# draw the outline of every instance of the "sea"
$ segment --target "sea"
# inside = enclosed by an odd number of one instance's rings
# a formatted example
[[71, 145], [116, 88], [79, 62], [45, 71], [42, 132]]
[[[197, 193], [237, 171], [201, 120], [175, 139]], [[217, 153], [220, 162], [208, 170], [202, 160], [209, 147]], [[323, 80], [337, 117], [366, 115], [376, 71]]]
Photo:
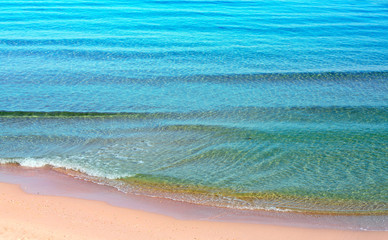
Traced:
[[0, 166], [10, 164], [33, 168], [48, 167], [72, 176], [116, 188], [120, 191], [226, 208], [345, 215], [388, 215], [388, 2], [384, 0], [222, 0], [11, 0], [0, 0]]

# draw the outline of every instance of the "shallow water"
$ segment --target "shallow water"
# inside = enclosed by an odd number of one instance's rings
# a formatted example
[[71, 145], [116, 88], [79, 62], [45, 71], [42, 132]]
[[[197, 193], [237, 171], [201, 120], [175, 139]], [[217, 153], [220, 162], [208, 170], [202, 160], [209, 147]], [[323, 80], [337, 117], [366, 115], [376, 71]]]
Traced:
[[237, 208], [352, 214], [386, 214], [388, 203], [387, 121], [388, 117], [388, 41], [386, 37], [388, 18], [388, 5], [383, 1], [307, 1], [41, 1], [0, 1], [0, 128], [0, 163], [16, 162], [24, 166], [39, 167], [46, 165], [68, 169], [68, 173], [116, 187], [123, 191], [138, 192], [191, 202]]

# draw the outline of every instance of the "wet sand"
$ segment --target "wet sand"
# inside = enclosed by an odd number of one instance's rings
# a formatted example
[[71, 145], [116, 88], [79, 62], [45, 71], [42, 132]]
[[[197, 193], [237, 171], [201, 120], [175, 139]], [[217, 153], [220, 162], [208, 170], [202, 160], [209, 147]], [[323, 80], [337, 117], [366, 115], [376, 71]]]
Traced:
[[[97, 186], [93, 189], [94, 184], [66, 177], [50, 171], [44, 171], [46, 178], [36, 177], [43, 173], [36, 170], [26, 171], [22, 174], [15, 175], [19, 168], [8, 168], [7, 171], [0, 172], [0, 181], [12, 182], [17, 184], [0, 183], [0, 239], [265, 239], [384, 239], [388, 239], [388, 231], [354, 231], [323, 228], [304, 227], [300, 224], [289, 226], [280, 218], [272, 217], [263, 218], [259, 221], [250, 221], [246, 218], [242, 221], [237, 219], [237, 215], [217, 219], [217, 215], [228, 215], [223, 211], [205, 207], [198, 208], [185, 204], [157, 199], [148, 199], [141, 196], [134, 197], [129, 204], [126, 197], [127, 206], [122, 205], [123, 199], [115, 203], [107, 204], [103, 198], [110, 199], [110, 192], [114, 189]], [[172, 216], [162, 211], [171, 212], [174, 205], [180, 205]], [[99, 201], [94, 200], [99, 193]], [[25, 184], [17, 183], [23, 180]], [[101, 193], [101, 188], [105, 189]]]

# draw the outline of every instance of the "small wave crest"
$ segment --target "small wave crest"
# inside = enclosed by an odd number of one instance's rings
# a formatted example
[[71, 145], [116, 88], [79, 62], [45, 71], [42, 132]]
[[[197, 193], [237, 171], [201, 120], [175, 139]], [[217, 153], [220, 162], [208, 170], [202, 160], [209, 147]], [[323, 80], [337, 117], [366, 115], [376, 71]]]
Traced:
[[108, 174], [102, 171], [95, 169], [86, 168], [81, 165], [63, 161], [64, 160], [58, 157], [44, 158], [37, 158], [28, 157], [24, 158], [11, 158], [13, 159], [5, 158], [0, 158], [0, 164], [6, 165], [9, 164], [15, 164], [19, 166], [31, 168], [42, 168], [47, 167], [55, 169], [62, 169], [69, 172], [78, 173], [73, 176], [89, 176], [84, 179], [92, 178], [109, 179], [114, 179], [131, 176], [132, 175], [127, 175], [123, 176], [123, 175]]

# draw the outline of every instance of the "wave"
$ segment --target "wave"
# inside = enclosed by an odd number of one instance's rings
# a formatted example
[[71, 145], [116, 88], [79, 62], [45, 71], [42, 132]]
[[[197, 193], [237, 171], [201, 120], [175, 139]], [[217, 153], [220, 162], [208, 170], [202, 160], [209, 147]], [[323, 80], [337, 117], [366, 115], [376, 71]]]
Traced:
[[183, 182], [179, 179], [154, 176], [145, 174], [139, 174], [123, 177], [115, 176], [108, 177], [97, 172], [90, 171], [74, 166], [60, 164], [52, 160], [47, 159], [47, 162], [38, 164], [32, 158], [20, 163], [17, 159], [11, 160], [0, 159], [0, 166], [19, 166], [33, 168], [48, 168], [76, 178], [115, 188], [121, 192], [152, 197], [160, 197], [177, 201], [181, 201], [196, 204], [219, 207], [246, 210], [262, 210], [280, 212], [287, 212], [329, 215], [348, 215], [365, 216], [369, 215], [378, 216], [385, 216], [388, 212], [388, 207], [386, 201], [382, 200], [368, 201], [357, 199], [346, 199], [346, 202], [339, 194], [334, 194], [330, 197], [326, 196], [324, 197], [313, 195], [310, 193], [304, 196], [299, 193], [294, 193], [285, 191], [239, 192], [232, 189], [193, 184], [189, 182]]
[[144, 191], [151, 195], [161, 191], [165, 197], [209, 204], [220, 202], [226, 205], [254, 209], [272, 207], [297, 211], [337, 212], [343, 214], [375, 214], [386, 211], [387, 201], [383, 191], [386, 180], [386, 150], [388, 109], [384, 107], [302, 107], [280, 108], [234, 108], [218, 111], [179, 113], [146, 113], [52, 112], [1, 112], [0, 121], [3, 127], [0, 145], [1, 163], [18, 163], [23, 166], [38, 167], [49, 165], [85, 174], [84, 178], [97, 180], [119, 188], [123, 191]]
[[386, 7], [383, 3], [351, 1], [336, 3], [326, 1], [302, 4], [298, 1], [194, 1], [138, 1], [133, 5], [115, 1], [95, 3], [89, 2], [30, 2], [3, 1], [0, 11], [0, 23], [7, 29], [0, 32], [0, 56], [2, 64], [0, 71], [0, 158], [2, 163], [13, 162], [32, 167], [51, 166], [77, 172], [77, 176], [114, 185], [121, 189], [136, 189], [150, 193], [167, 191], [166, 196], [197, 202], [217, 202], [254, 209], [259, 207], [306, 211], [369, 212], [386, 211], [387, 154], [388, 88], [386, 25]]

